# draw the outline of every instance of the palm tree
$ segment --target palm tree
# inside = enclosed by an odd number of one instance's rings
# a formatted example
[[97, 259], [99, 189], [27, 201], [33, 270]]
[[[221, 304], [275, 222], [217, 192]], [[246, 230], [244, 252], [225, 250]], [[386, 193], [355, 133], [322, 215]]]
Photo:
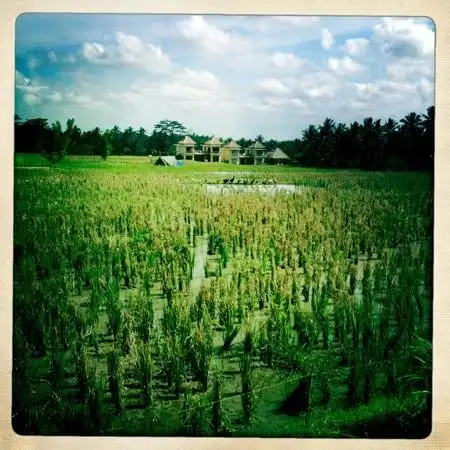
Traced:
[[390, 118], [385, 122], [385, 123], [383, 126], [383, 131], [387, 134], [389, 134], [396, 131], [398, 127], [398, 124], [394, 119]]
[[328, 167], [335, 165], [334, 163], [335, 145], [335, 137], [336, 125], [334, 121], [330, 118], [326, 118], [322, 126], [321, 125], [319, 130], [320, 138], [320, 146], [318, 150], [318, 156], [321, 166]]
[[431, 106], [427, 108], [427, 114], [422, 115], [423, 139], [424, 146], [425, 168], [432, 168], [433, 162], [435, 142], [435, 106]]
[[382, 133], [381, 120], [375, 120], [371, 117], [366, 117], [363, 121], [361, 129], [362, 145], [360, 162], [363, 169], [379, 169], [379, 166], [382, 153], [382, 145], [381, 135]]
[[399, 163], [398, 159], [399, 141], [399, 124], [394, 119], [390, 118], [381, 126], [381, 137], [383, 152], [383, 168], [386, 169], [389, 167], [397, 167]]
[[425, 130], [425, 131], [429, 131], [434, 130], [435, 116], [435, 106], [431, 106], [427, 108], [427, 113], [422, 115], [422, 124]]
[[335, 123], [332, 119], [328, 118], [326, 118], [323, 124], [320, 128], [320, 134], [323, 136], [329, 136], [334, 134], [336, 128], [336, 124]]
[[348, 162], [346, 152], [348, 147], [347, 143], [348, 139], [348, 129], [345, 123], [338, 123], [335, 130], [335, 147], [336, 145], [335, 154], [335, 162], [334, 160], [335, 165], [341, 167], [348, 166]]
[[400, 120], [400, 129], [403, 135], [403, 157], [407, 165], [411, 169], [419, 169], [422, 164], [421, 146], [423, 139], [422, 117], [413, 111]]
[[405, 117], [400, 120], [402, 130], [406, 133], [409, 134], [419, 134], [422, 126], [422, 120], [421, 116], [414, 112], [412, 112], [408, 114]]
[[319, 131], [315, 125], [310, 125], [307, 129], [303, 131], [302, 141], [303, 153], [303, 157], [307, 165], [315, 165], [318, 160], [318, 152], [320, 145], [320, 135]]

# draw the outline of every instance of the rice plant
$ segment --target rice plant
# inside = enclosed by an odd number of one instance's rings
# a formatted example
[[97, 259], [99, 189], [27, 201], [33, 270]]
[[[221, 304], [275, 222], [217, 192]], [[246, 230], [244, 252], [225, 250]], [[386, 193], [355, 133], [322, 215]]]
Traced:
[[205, 312], [204, 312], [200, 322], [194, 329], [190, 338], [190, 358], [191, 366], [196, 377], [200, 383], [203, 391], [207, 390], [213, 350], [213, 338], [211, 322], [209, 315]]
[[137, 351], [136, 369], [140, 386], [141, 387], [143, 403], [145, 407], [152, 407], [154, 400], [153, 377], [153, 370], [154, 364], [151, 352], [150, 344], [142, 342], [144, 343], [138, 344]]
[[91, 366], [89, 366], [87, 374], [88, 385], [87, 396], [87, 403], [89, 411], [89, 419], [94, 429], [98, 432], [103, 432], [108, 424], [108, 412], [106, 409], [105, 401], [106, 381], [104, 376], [100, 374], [98, 370]]
[[251, 364], [252, 362], [250, 354], [244, 353], [242, 357], [241, 364], [241, 373], [242, 395], [241, 399], [245, 423], [250, 423], [252, 419], [254, 410], [254, 398], [252, 384], [252, 369]]
[[[14, 413], [25, 432], [68, 433], [78, 427], [86, 433], [108, 433], [109, 408], [115, 412], [114, 427], [125, 434], [141, 431], [169, 433], [180, 427], [189, 435], [225, 434], [225, 417], [235, 418], [243, 412], [244, 423], [231, 423], [229, 433], [246, 434], [255, 418], [271, 428], [268, 402], [286, 400], [286, 411], [293, 414], [333, 412], [339, 415], [346, 398], [349, 417], [360, 414], [362, 403], [368, 412], [380, 401], [414, 402], [414, 408], [425, 409], [430, 401], [432, 317], [432, 222], [431, 193], [422, 174], [296, 171], [291, 168], [275, 173], [280, 182], [302, 186], [301, 193], [267, 195], [253, 192], [228, 195], [205, 193], [202, 178], [190, 170], [174, 173], [158, 172], [144, 164], [146, 172], [98, 168], [66, 171], [17, 171], [16, 185], [14, 287], [14, 360], [13, 395]], [[260, 391], [261, 414], [254, 395], [260, 381], [268, 385], [287, 376], [298, 377], [298, 385], [284, 397], [277, 388]], [[207, 277], [193, 273], [195, 256], [207, 238]], [[157, 410], [165, 417], [154, 427]], [[105, 401], [106, 382], [113, 404]], [[75, 375], [76, 389], [69, 389], [71, 375]], [[36, 414], [41, 405], [48, 404], [39, 419]], [[199, 278], [200, 291], [190, 291]], [[324, 430], [334, 426], [330, 421], [324, 421]], [[255, 181], [262, 179], [255, 167]], [[233, 400], [237, 386], [241, 395]], [[252, 365], [258, 365], [258, 377]]]
[[119, 415], [123, 412], [123, 376], [119, 353], [115, 350], [108, 354], [107, 360], [108, 370], [108, 378], [109, 388], [112, 398], [116, 414]]
[[182, 434], [193, 437], [198, 437], [205, 436], [209, 430], [209, 426], [206, 408], [205, 399], [201, 394], [194, 395], [188, 390], [183, 394], [182, 421]]
[[216, 435], [220, 433], [222, 429], [223, 423], [222, 394], [223, 396], [223, 382], [219, 375], [216, 373], [213, 379], [212, 385], [213, 385], [212, 389], [211, 400], [212, 404], [211, 423], [211, 428]]

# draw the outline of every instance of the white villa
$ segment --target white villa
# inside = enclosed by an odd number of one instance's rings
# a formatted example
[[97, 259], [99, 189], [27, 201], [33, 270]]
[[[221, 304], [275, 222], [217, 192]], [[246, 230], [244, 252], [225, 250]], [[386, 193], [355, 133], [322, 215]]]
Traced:
[[237, 165], [260, 165], [266, 163], [284, 163], [291, 160], [282, 150], [278, 148], [273, 152], [269, 152], [261, 142], [257, 141], [248, 147], [243, 149], [238, 143], [233, 140], [226, 145], [221, 139], [214, 136], [206, 142], [200, 148], [190, 136], [186, 136], [176, 144], [176, 156], [185, 160], [189, 160], [213, 162], [227, 162]]

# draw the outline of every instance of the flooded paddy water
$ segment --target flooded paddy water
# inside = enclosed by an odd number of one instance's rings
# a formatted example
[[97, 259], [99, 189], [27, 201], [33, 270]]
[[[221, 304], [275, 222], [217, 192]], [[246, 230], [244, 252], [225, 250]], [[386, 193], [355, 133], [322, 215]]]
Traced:
[[224, 194], [247, 193], [252, 193], [273, 195], [282, 192], [286, 192], [295, 193], [300, 192], [305, 188], [291, 184], [275, 184], [271, 185], [257, 184], [240, 184], [242, 185], [236, 184], [225, 185], [213, 184], [206, 184], [206, 192], [212, 194]]

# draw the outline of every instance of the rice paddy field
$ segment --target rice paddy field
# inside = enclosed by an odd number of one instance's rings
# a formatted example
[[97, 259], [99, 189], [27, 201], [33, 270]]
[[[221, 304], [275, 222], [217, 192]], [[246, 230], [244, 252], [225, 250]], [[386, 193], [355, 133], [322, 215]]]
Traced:
[[[426, 437], [431, 431], [433, 208], [433, 179], [430, 173], [379, 173], [319, 170], [290, 167], [238, 167], [225, 164], [194, 163], [176, 168], [154, 167], [147, 158], [67, 158], [57, 167], [47, 167], [39, 157], [17, 156], [15, 172], [14, 252], [14, 284], [13, 427], [20, 434], [61, 435], [325, 437]], [[222, 182], [233, 174], [233, 187]]]

